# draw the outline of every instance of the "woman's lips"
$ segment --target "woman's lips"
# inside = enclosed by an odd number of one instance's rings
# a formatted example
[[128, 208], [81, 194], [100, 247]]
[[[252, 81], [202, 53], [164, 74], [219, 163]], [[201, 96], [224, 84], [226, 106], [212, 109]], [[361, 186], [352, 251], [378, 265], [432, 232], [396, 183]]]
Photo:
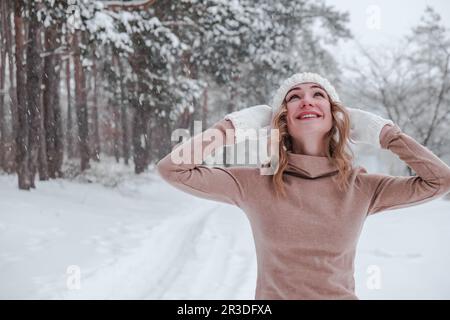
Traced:
[[304, 119], [300, 118], [297, 118], [297, 120], [304, 121], [312, 120], [316, 120], [321, 118], [323, 117], [318, 116], [320, 117], [312, 117], [302, 118]]

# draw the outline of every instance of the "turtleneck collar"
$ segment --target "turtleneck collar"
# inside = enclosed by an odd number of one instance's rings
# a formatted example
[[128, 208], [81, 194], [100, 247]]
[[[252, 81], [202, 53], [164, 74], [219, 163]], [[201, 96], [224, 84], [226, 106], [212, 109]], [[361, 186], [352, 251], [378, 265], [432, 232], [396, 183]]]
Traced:
[[312, 179], [336, 174], [338, 170], [337, 166], [332, 164], [332, 162], [325, 156], [314, 156], [294, 153], [287, 150], [288, 164], [284, 172], [287, 174], [300, 176], [306, 178]]

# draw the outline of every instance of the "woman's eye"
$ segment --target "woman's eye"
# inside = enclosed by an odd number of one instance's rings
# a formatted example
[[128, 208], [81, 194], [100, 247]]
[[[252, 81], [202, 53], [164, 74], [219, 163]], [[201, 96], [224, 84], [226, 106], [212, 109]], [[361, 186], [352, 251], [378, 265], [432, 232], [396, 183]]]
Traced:
[[314, 95], [314, 96], [319, 95], [323, 97], [324, 97], [323, 93], [319, 92], [316, 92]]
[[293, 100], [293, 98], [299, 99], [299, 96], [298, 95], [295, 95], [291, 96], [288, 100], [288, 102], [292, 100]]

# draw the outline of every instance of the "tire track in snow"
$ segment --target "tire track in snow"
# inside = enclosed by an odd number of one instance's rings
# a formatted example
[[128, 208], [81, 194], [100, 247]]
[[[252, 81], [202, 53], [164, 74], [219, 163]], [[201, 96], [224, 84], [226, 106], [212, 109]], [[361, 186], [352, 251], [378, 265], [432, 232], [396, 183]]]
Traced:
[[[160, 272], [155, 286], [151, 288], [145, 298], [148, 299], [164, 299], [171, 286], [179, 296], [188, 293], [190, 286], [185, 282], [192, 280], [191, 275], [185, 273], [186, 267], [195, 255], [198, 243], [210, 214], [215, 208], [209, 208], [201, 213], [191, 214], [188, 215], [189, 219], [177, 220], [173, 219], [172, 224], [169, 228], [174, 231], [170, 238], [164, 239], [167, 244], [166, 249], [160, 251], [166, 253], [170, 252], [170, 261], [166, 260], [165, 264], [165, 269]], [[180, 285], [180, 279], [185, 279], [183, 280]], [[160, 258], [167, 259], [165, 256]]]
[[[225, 297], [228, 299], [254, 299], [254, 295], [256, 284], [256, 275], [257, 271], [256, 256], [253, 240], [250, 234], [252, 229], [248, 228], [240, 228], [240, 233], [237, 232], [235, 237], [232, 238], [232, 242], [230, 249], [233, 253], [228, 261], [228, 271], [225, 275], [222, 282], [222, 290], [221, 297]], [[234, 293], [231, 295], [228, 293]]]
[[[220, 290], [217, 291], [217, 298], [232, 299], [254, 299], [254, 295], [256, 283], [256, 274], [257, 270], [255, 249], [251, 229], [248, 221], [244, 213], [236, 211], [237, 215], [233, 215], [228, 212], [219, 212], [214, 215], [214, 226], [227, 226], [225, 232], [229, 234], [228, 245], [229, 258], [226, 259], [226, 272], [223, 273], [221, 280]], [[222, 207], [221, 211], [227, 210], [226, 207]]]
[[140, 235], [141, 243], [130, 252], [119, 256], [100, 267], [82, 270], [81, 289], [73, 291], [59, 290], [54, 297], [60, 299], [155, 299], [164, 291], [164, 287], [175, 275], [183, 262], [190, 253], [186, 249], [186, 242], [195, 237], [205, 220], [204, 216], [210, 212], [212, 208], [208, 208], [197, 213], [179, 214], [166, 218], [159, 224], [145, 228], [145, 233]]
[[218, 205], [204, 216], [204, 220], [199, 223], [196, 229], [200, 231], [194, 238], [186, 239], [189, 244], [184, 248], [185, 260], [178, 265], [178, 274], [174, 277], [166, 277], [168, 285], [162, 287], [165, 291], [156, 298], [169, 299], [252, 299], [254, 294], [254, 284], [256, 277], [256, 259], [253, 252], [254, 246], [250, 235], [251, 231], [245, 218], [241, 219], [243, 214], [238, 209], [222, 205]]
[[[237, 209], [219, 204], [213, 204], [191, 213], [177, 214], [164, 219], [159, 224], [142, 228], [140, 244], [130, 252], [118, 256], [99, 267], [82, 270], [81, 290], [68, 291], [61, 287], [57, 290], [51, 290], [56, 294], [53, 298], [62, 299], [215, 299], [221, 298], [238, 299], [253, 299], [254, 281], [249, 275], [256, 268], [248, 251], [242, 249], [242, 233], [250, 232], [250, 229], [242, 231], [240, 220], [236, 221], [236, 216], [228, 211]], [[244, 215], [240, 211], [237, 215]]]

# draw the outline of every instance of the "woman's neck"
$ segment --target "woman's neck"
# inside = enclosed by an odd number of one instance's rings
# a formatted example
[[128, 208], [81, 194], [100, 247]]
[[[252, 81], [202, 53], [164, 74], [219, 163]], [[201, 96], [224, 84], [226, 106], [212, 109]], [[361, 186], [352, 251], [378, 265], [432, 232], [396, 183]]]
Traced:
[[293, 153], [302, 154], [313, 156], [326, 156], [326, 150], [325, 143], [322, 138], [318, 138], [308, 137], [308, 141], [296, 140], [298, 139], [292, 139], [292, 145]]

